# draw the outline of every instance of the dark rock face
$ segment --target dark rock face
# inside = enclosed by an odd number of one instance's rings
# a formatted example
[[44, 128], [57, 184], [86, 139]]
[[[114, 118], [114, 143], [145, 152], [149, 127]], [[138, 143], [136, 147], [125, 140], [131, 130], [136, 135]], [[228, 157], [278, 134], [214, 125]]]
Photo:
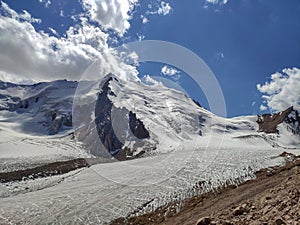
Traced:
[[5, 99], [7, 101], [5, 105], [0, 105], [0, 111], [6, 110], [10, 111], [14, 111], [16, 107], [16, 105], [20, 104], [21, 100], [20, 98], [16, 97], [14, 97], [10, 98], [12, 102], [9, 102], [9, 98], [7, 96], [3, 95], [0, 94], [0, 99]]
[[[199, 115], [198, 119], [199, 121], [198, 120], [199, 124], [199, 127], [202, 128], [204, 127], [204, 124], [206, 120], [203, 116]], [[198, 136], [202, 136], [203, 135], [202, 130], [199, 130], [198, 134], [200, 135]]]
[[68, 127], [72, 127], [72, 117], [71, 113], [63, 113], [56, 111], [52, 112], [51, 113], [51, 121], [49, 125], [48, 132], [49, 130], [49, 135], [53, 135], [59, 133], [59, 131], [63, 129], [64, 126]]
[[281, 112], [273, 114], [268, 114], [258, 115], [258, 118], [256, 122], [259, 124], [259, 132], [272, 133], [278, 133], [277, 126], [282, 123], [285, 122], [291, 131], [295, 134], [300, 134], [300, 119], [298, 111], [293, 109], [293, 107], [291, 107]]
[[[97, 132], [102, 144], [109, 153], [109, 154], [113, 156], [119, 160], [124, 160], [132, 157], [134, 149], [124, 148], [123, 142], [117, 138], [124, 137], [128, 129], [129, 128], [132, 133], [136, 138], [141, 139], [149, 138], [150, 136], [142, 121], [137, 118], [135, 113], [131, 112], [126, 109], [115, 109], [111, 101], [108, 96], [116, 96], [116, 94], [110, 89], [109, 85], [111, 81], [118, 82], [116, 78], [110, 77], [102, 86], [102, 92], [98, 94], [95, 110], [95, 121]], [[116, 118], [112, 118], [112, 110], [119, 110], [113, 115], [118, 117]], [[117, 130], [118, 136], [114, 130], [113, 122]], [[128, 122], [128, 117], [129, 119], [129, 125]], [[120, 123], [116, 125], [115, 123]], [[119, 126], [119, 124], [123, 124]], [[114, 119], [114, 121], [111, 120]]]
[[195, 104], [199, 107], [202, 108], [201, 104], [196, 100], [192, 99]]
[[129, 113], [129, 124], [131, 132], [135, 135], [134, 136], [138, 138], [139, 139], [143, 139], [148, 138], [150, 137], [149, 133], [146, 129], [143, 123], [143, 122], [138, 119], [137, 120], [136, 114], [131, 111]]
[[109, 83], [112, 79], [113, 78], [109, 78], [104, 84], [102, 88], [102, 92], [98, 94], [98, 98], [96, 103], [95, 114], [95, 121], [98, 134], [99, 137], [101, 141], [104, 146], [109, 152], [112, 156], [118, 153], [121, 149], [123, 145], [117, 138], [115, 133], [114, 132], [112, 124], [111, 112], [112, 110], [112, 103], [108, 97], [109, 94], [114, 96], [114, 94], [109, 87]]
[[290, 115], [285, 118], [285, 123], [288, 125], [287, 128], [289, 130], [294, 134], [296, 134], [300, 135], [300, 119], [299, 112], [297, 110], [293, 110], [292, 113], [292, 115]]

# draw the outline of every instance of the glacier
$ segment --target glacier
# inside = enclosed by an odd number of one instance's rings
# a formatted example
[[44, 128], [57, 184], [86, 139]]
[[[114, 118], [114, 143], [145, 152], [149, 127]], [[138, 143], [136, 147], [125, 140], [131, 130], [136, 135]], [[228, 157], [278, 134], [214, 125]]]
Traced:
[[[278, 125], [278, 133], [258, 132], [259, 126], [256, 115], [231, 118], [221, 118], [201, 107], [183, 93], [166, 87], [161, 84], [147, 85], [137, 81], [125, 81], [110, 75], [98, 82], [87, 82], [79, 88], [77, 82], [65, 80], [41, 83], [33, 85], [22, 85], [0, 82], [0, 173], [31, 168], [53, 162], [84, 157], [91, 166], [60, 175], [33, 179], [25, 178], [17, 182], [0, 183], [0, 223], [55, 224], [103, 224], [119, 217], [139, 215], [156, 209], [171, 202], [178, 202], [176, 211], [180, 209], [180, 203], [185, 199], [211, 190], [225, 184], [237, 184], [256, 177], [254, 173], [263, 168], [284, 164], [284, 159], [278, 155], [284, 151], [300, 155], [300, 139], [298, 134], [291, 132], [290, 124], [283, 122]], [[109, 101], [109, 112], [113, 122], [108, 123], [109, 130], [113, 129], [118, 140], [121, 144], [119, 151], [124, 151], [125, 160], [114, 157], [101, 140], [95, 121], [99, 116], [95, 107], [105, 108]], [[130, 111], [136, 115], [135, 126], [142, 122], [150, 137], [139, 138], [128, 122]], [[103, 90], [104, 83], [110, 91], [106, 93], [106, 104], [102, 101], [96, 102]], [[105, 158], [105, 163], [93, 163], [93, 159]], [[105, 120], [100, 118], [99, 124]]]

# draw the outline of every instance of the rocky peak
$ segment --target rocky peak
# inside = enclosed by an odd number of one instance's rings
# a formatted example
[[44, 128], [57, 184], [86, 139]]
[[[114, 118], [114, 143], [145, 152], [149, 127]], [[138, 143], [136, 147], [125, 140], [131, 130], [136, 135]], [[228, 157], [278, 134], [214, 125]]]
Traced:
[[268, 114], [258, 115], [258, 118], [256, 122], [258, 123], [259, 127], [259, 132], [272, 133], [277, 133], [279, 132], [277, 128], [278, 124], [284, 123], [286, 126], [288, 130], [295, 134], [300, 134], [300, 121], [299, 112], [295, 109], [292, 107], [290, 107], [285, 110], [281, 112], [272, 114]]
[[[111, 82], [118, 82], [117, 78], [110, 74], [105, 77], [100, 85], [101, 90], [98, 95], [95, 110], [95, 120], [97, 132], [100, 140], [103, 145], [107, 150], [109, 154], [120, 160], [124, 160], [131, 157], [134, 150], [124, 146], [124, 145], [115, 132], [113, 124], [113, 120], [117, 121], [119, 131], [121, 136], [125, 136], [129, 129], [136, 138], [141, 139], [149, 138], [149, 133], [144, 124], [141, 120], [137, 118], [135, 113], [124, 108], [120, 109], [116, 108], [115, 107], [109, 96], [116, 96], [116, 93], [113, 92], [110, 86]], [[117, 110], [116, 114], [119, 115], [112, 119], [112, 110]], [[125, 121], [129, 121], [126, 125]]]

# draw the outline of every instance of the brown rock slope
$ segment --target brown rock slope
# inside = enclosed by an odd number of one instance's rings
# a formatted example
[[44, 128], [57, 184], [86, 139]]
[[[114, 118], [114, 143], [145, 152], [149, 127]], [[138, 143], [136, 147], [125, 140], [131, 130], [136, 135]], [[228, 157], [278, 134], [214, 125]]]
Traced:
[[221, 224], [228, 225], [232, 224], [243, 225], [249, 224], [253, 225], [272, 224], [283, 224], [300, 225], [300, 158], [286, 153], [281, 156], [286, 158], [287, 164], [282, 167], [276, 167], [263, 170], [257, 173], [257, 179], [249, 181], [237, 187], [230, 187], [195, 197], [186, 201], [183, 207], [179, 213], [170, 213], [163, 217], [158, 215], [164, 215], [169, 209], [161, 208], [152, 213], [132, 218], [114, 220], [112, 224], [161, 224], [176, 225], [189, 224], [193, 225], [210, 224]]
[[283, 122], [289, 125], [292, 130], [293, 133], [298, 133], [299, 131], [300, 121], [299, 112], [292, 107], [289, 107], [289, 108], [281, 112], [272, 114], [268, 114], [258, 115], [257, 124], [258, 122], [259, 128], [258, 132], [273, 133], [278, 133], [277, 126]]

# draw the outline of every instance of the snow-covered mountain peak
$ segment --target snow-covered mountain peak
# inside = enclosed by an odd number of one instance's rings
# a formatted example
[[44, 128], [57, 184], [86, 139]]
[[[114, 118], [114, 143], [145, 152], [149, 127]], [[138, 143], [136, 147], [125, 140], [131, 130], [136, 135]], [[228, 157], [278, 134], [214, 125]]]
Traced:
[[12, 123], [15, 128], [21, 132], [38, 135], [55, 134], [65, 129], [70, 129], [72, 125], [72, 109], [73, 97], [77, 86], [77, 82], [62, 80], [38, 83], [31, 85], [20, 85], [3, 82], [0, 83], [0, 108], [1, 116]]
[[[143, 155], [148, 155], [171, 152], [193, 143], [193, 146], [204, 147], [212, 145], [217, 148], [223, 144], [223, 140], [230, 139], [232, 143], [238, 140], [238, 142], [256, 144], [252, 139], [261, 140], [261, 144], [294, 148], [300, 145], [299, 140], [299, 112], [292, 108], [275, 115], [261, 115], [258, 120], [255, 116], [246, 116], [229, 119], [219, 117], [200, 106], [200, 104], [187, 97], [184, 93], [166, 87], [162, 84], [147, 85], [139, 81], [123, 80], [109, 73], [103, 79], [96, 82], [89, 81], [75, 82], [63, 80], [50, 82], [45, 82], [32, 85], [22, 85], [0, 82], [0, 111], [1, 121], [14, 130], [23, 133], [38, 135], [50, 135], [62, 132], [75, 132], [75, 137], [84, 144], [86, 150], [94, 155], [108, 158], [114, 156], [120, 159], [134, 158]], [[272, 129], [279, 130], [279, 134], [268, 131]]]
[[75, 122], [80, 128], [76, 130], [80, 140], [87, 143], [87, 145], [93, 149], [94, 154], [103, 155], [101, 149], [95, 150], [99, 144], [85, 137], [94, 135], [100, 138], [102, 147], [110, 153], [114, 155], [122, 152], [122, 158], [127, 156], [134, 157], [142, 152], [149, 154], [156, 153], [158, 148], [160, 152], [164, 152], [172, 151], [184, 142], [193, 140], [207, 133], [208, 126], [213, 114], [202, 108], [181, 92], [170, 89], [162, 85], [147, 85], [140, 82], [132, 81], [125, 81], [110, 74], [102, 79], [99, 83], [98, 90], [94, 105], [87, 97], [97, 89], [97, 85], [90, 85], [91, 89], [83, 87], [78, 88], [86, 91], [87, 95], [83, 95], [81, 91], [79, 96], [75, 97]]

